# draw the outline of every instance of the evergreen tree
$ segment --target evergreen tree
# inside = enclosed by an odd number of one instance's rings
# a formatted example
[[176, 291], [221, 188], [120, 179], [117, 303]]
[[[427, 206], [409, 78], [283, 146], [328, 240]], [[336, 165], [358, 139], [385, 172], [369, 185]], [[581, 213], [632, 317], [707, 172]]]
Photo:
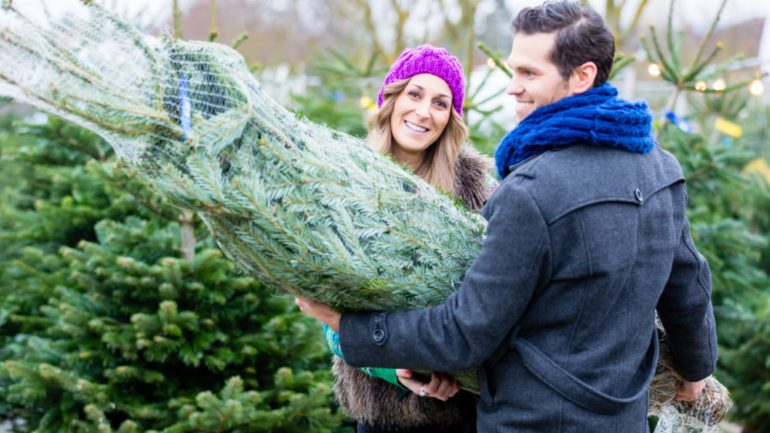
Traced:
[[741, 170], [751, 155], [738, 146], [728, 147], [709, 141], [700, 134], [686, 134], [672, 125], [666, 125], [658, 136], [663, 145], [675, 153], [682, 164], [687, 178], [689, 199], [688, 210], [693, 236], [700, 250], [708, 260], [712, 274], [713, 295], [720, 349], [720, 355], [716, 375], [730, 390], [735, 403], [732, 413], [733, 417], [747, 422], [746, 432], [763, 432], [769, 429], [770, 401], [770, 374], [767, 368], [767, 360], [770, 355], [770, 276], [766, 261], [770, 228], [761, 206], [770, 211], [770, 194], [755, 182], [741, 175]]
[[343, 418], [332, 410], [328, 358], [317, 324], [297, 311], [290, 299], [273, 295], [273, 290], [237, 273], [232, 263], [222, 257], [200, 223], [195, 228], [197, 240], [194, 260], [182, 260], [179, 214], [117, 166], [106, 145], [93, 134], [51, 117], [46, 124], [21, 126], [23, 136], [5, 133], [0, 178], [14, 173], [16, 186], [3, 189], [1, 235], [4, 247], [0, 260], [0, 295], [3, 347], [0, 368], [0, 397], [6, 417], [26, 420], [21, 429], [40, 432], [239, 431], [305, 432], [335, 430]]

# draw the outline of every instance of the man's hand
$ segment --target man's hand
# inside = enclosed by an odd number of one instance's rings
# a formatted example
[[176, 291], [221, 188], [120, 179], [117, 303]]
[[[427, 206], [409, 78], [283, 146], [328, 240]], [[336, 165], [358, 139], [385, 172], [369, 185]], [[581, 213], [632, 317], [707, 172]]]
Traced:
[[325, 305], [303, 297], [295, 297], [295, 304], [305, 313], [328, 325], [335, 332], [339, 333], [341, 314], [335, 310]]
[[682, 379], [678, 386], [677, 391], [675, 395], [675, 400], [691, 401], [698, 397], [703, 390], [705, 386], [705, 379], [696, 382], [692, 382]]
[[458, 382], [449, 374], [438, 372], [432, 372], [430, 383], [425, 383], [419, 380], [412, 378], [412, 370], [397, 369], [396, 373], [401, 384], [416, 394], [422, 397], [430, 397], [445, 401], [454, 396], [460, 390]]

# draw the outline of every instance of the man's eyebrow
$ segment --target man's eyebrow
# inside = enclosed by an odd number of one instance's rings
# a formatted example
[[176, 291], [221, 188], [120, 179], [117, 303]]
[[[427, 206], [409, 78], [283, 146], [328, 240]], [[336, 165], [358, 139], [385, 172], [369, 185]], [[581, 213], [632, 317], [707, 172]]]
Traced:
[[528, 71], [539, 72], [542, 70], [541, 69], [533, 65], [527, 64], [521, 64], [516, 66], [515, 67], [511, 65], [508, 66], [517, 71]]

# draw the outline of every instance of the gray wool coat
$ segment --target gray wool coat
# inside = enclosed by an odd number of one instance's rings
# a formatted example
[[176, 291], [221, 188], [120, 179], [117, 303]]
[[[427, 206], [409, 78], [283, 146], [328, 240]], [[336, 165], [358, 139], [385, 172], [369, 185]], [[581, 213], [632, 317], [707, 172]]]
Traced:
[[478, 411], [478, 432], [555, 433], [647, 433], [647, 391], [657, 360], [656, 308], [667, 332], [675, 367], [686, 380], [697, 381], [711, 374], [716, 364], [716, 335], [710, 295], [710, 274], [705, 259], [698, 253], [692, 241], [685, 212], [687, 198], [682, 170], [674, 157], [657, 146], [645, 155], [607, 148], [577, 145], [531, 157], [516, 166], [481, 211], [489, 223], [483, 248], [466, 275], [462, 287], [443, 304], [424, 309], [392, 313], [347, 313], [341, 317], [340, 338], [343, 355], [349, 365], [456, 371], [478, 366], [481, 393]]

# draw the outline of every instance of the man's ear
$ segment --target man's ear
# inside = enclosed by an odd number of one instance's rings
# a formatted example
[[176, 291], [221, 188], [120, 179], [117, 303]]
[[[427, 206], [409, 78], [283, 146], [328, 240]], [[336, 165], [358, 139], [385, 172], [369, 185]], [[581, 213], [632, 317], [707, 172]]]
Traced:
[[571, 89], [573, 94], [579, 94], [591, 89], [593, 86], [594, 81], [597, 74], [597, 67], [595, 63], [589, 61], [575, 68], [572, 73], [569, 80]]

